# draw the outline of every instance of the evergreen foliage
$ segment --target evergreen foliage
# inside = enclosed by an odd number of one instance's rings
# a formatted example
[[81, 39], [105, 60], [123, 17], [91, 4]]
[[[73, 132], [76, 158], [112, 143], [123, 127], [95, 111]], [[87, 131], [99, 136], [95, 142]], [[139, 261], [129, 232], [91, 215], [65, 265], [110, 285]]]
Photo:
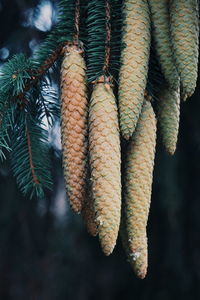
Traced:
[[1, 90], [6, 94], [9, 96], [16, 96], [21, 92], [23, 92], [23, 90], [28, 82], [31, 78], [31, 71], [33, 68], [33, 66], [30, 59], [26, 58], [24, 54], [20, 54], [18, 55], [14, 55], [12, 59], [5, 64], [2, 69], [2, 73], [0, 78], [1, 82]]
[[12, 128], [12, 124], [14, 109], [7, 100], [6, 98], [6, 94], [2, 92], [0, 92], [0, 160], [4, 160], [6, 157], [6, 152], [11, 151], [11, 149], [9, 145], [9, 132], [11, 129]]
[[14, 55], [8, 62], [4, 64], [1, 70], [0, 85], [0, 159], [5, 159], [8, 152], [11, 152], [11, 162], [14, 176], [15, 176], [19, 187], [24, 194], [28, 194], [31, 197], [35, 196], [44, 197], [44, 189], [50, 189], [52, 184], [50, 172], [50, 161], [48, 155], [48, 133], [44, 126], [43, 122], [45, 118], [49, 126], [52, 126], [55, 120], [59, 115], [59, 108], [56, 94], [52, 88], [48, 70], [55, 65], [55, 63], [59, 56], [64, 43], [73, 39], [74, 27], [74, 21], [75, 1], [66, 0], [68, 1], [60, 1], [58, 22], [39, 49], [32, 58], [28, 58], [23, 54]]
[[[62, 142], [63, 163], [66, 179], [71, 161], [70, 179], [66, 186], [69, 193], [75, 183], [74, 203], [77, 199], [77, 190], [81, 196], [80, 207], [74, 211], [80, 212], [85, 203], [85, 194], [89, 188], [94, 201], [95, 221], [93, 225], [98, 232], [104, 253], [108, 256], [113, 250], [118, 236], [121, 208], [121, 188], [127, 190], [126, 201], [131, 199], [130, 204], [126, 205], [128, 242], [132, 248], [136, 274], [141, 278], [145, 277], [147, 266], [146, 228], [151, 195], [152, 177], [156, 138], [156, 119], [151, 102], [155, 102], [159, 107], [158, 96], [163, 86], [166, 86], [170, 97], [172, 87], [162, 74], [162, 64], [157, 58], [156, 39], [151, 40], [152, 34], [151, 22], [152, 17], [148, 2], [144, 0], [61, 0], [58, 7], [59, 13], [58, 21], [43, 43], [32, 57], [28, 58], [23, 54], [14, 55], [1, 69], [0, 82], [0, 159], [5, 159], [9, 154], [12, 170], [20, 190], [25, 195], [31, 198], [36, 197], [41, 198], [45, 196], [45, 191], [52, 188], [51, 166], [49, 157], [48, 126], [53, 126], [60, 113], [57, 93], [53, 90], [51, 74], [59, 64], [59, 59], [65, 53], [66, 67], [61, 68], [61, 97], [66, 106], [62, 105], [62, 126], [67, 128]], [[189, 63], [194, 75], [192, 81], [192, 90], [188, 89], [186, 75], [184, 66], [187, 62], [184, 52], [180, 53], [183, 43], [175, 45], [178, 50], [175, 54], [177, 56], [175, 68], [180, 67], [179, 74], [184, 94], [188, 97], [194, 91], [197, 74], [198, 26], [196, 17], [195, 27], [188, 43], [192, 40], [195, 45], [195, 60]], [[173, 121], [164, 111], [164, 129], [168, 134], [172, 127], [176, 129], [167, 141], [174, 142], [169, 152], [174, 152], [178, 134], [179, 112], [179, 104], [175, 98], [169, 99], [172, 109], [168, 114], [174, 111]], [[167, 27], [168, 38], [172, 44], [184, 33], [176, 14], [183, 23], [181, 10], [168, 16], [174, 24], [171, 36]], [[130, 159], [126, 168], [126, 182], [121, 183], [121, 159], [120, 134], [127, 142]], [[86, 169], [88, 160], [91, 168], [91, 187], [84, 187], [88, 181]], [[94, 88], [88, 109], [87, 83], [92, 83]], [[186, 26], [190, 32], [191, 17], [186, 9], [184, 13], [189, 19]], [[191, 7], [197, 18], [197, 3], [190, 1]], [[70, 49], [76, 54], [68, 68]], [[186, 52], [186, 57], [191, 58], [190, 52]], [[128, 220], [136, 215], [133, 223]], [[144, 107], [148, 107], [149, 113], [145, 113]], [[176, 63], [181, 56], [183, 61]], [[88, 128], [88, 111], [89, 109], [89, 131]], [[165, 118], [171, 123], [169, 127]], [[80, 183], [84, 177], [84, 185]], [[119, 93], [119, 103], [116, 101]], [[68, 152], [67, 141], [70, 147]], [[87, 144], [89, 138], [89, 148]]]
[[73, 39], [74, 29], [74, 24], [75, 4], [75, 0], [62, 0], [59, 2], [58, 9], [58, 22], [54, 27], [38, 50], [36, 52], [34, 56], [34, 62], [37, 67], [38, 68], [45, 63], [49, 56], [55, 53], [55, 52], [60, 46], [62, 47], [67, 41], [71, 41]]
[[15, 120], [14, 129], [15, 133], [12, 138], [12, 145], [11, 162], [14, 176], [15, 176], [20, 189], [25, 196], [26, 194], [32, 198], [33, 196], [42, 197], [44, 196], [44, 189], [51, 189], [52, 183], [50, 172], [50, 162], [48, 154], [49, 149], [48, 144], [48, 134], [46, 130], [42, 126], [42, 121], [41, 117], [42, 115], [40, 102], [34, 99], [30, 99], [25, 109], [18, 111], [17, 116]]
[[[106, 17], [106, 13], [105, 0], [93, 0], [88, 2], [88, 6], [87, 29], [88, 33], [87, 34], [87, 58], [88, 64], [87, 68], [88, 80], [90, 82], [94, 81], [102, 75], [107, 76], [112, 75], [116, 81], [117, 79], [120, 63], [121, 38], [122, 16], [122, 1], [120, 0], [109, 1], [110, 9], [110, 17], [111, 37], [109, 44], [107, 42], [106, 22], [108, 22]], [[109, 64], [107, 72], [104, 71], [103, 68], [105, 62], [106, 50], [106, 46], [110, 47], [110, 51]]]
[[95, 80], [102, 75], [102, 69], [104, 64], [105, 56], [106, 31], [106, 26], [105, 22], [106, 18], [105, 5], [105, 0], [92, 0], [88, 2], [88, 7], [87, 28], [88, 32], [87, 49], [87, 55], [88, 67], [87, 71], [89, 83]]
[[122, 45], [121, 38], [122, 32], [121, 34], [122, 28], [122, 5], [123, 1], [121, 0], [112, 0], [114, 1], [110, 1], [111, 5], [111, 46], [110, 44], [111, 51], [110, 55], [109, 74], [113, 75], [114, 80], [118, 80], [118, 74], [120, 66], [120, 57]]

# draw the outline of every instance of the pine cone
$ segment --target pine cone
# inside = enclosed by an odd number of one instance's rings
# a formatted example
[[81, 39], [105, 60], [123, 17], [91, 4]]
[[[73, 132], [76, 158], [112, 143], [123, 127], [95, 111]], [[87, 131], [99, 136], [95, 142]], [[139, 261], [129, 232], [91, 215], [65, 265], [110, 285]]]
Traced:
[[184, 100], [189, 97], [193, 94], [195, 90], [197, 77], [198, 57], [199, 31], [198, 4], [196, 0], [171, 0], [170, 5], [171, 34], [175, 60], [180, 77], [181, 81], [181, 93]]
[[121, 56], [121, 65], [119, 81], [119, 102], [120, 122], [121, 132], [124, 138], [129, 139], [133, 133], [135, 129], [141, 110], [144, 97], [144, 92], [146, 85], [148, 67], [150, 43], [150, 22], [148, 2], [145, 0], [125, 0], [124, 11], [123, 41], [124, 45]]
[[76, 213], [81, 211], [85, 195], [86, 162], [86, 156], [87, 144], [86, 140], [87, 128], [87, 114], [88, 108], [86, 92], [86, 68], [84, 60], [80, 52], [82, 52], [74, 46], [67, 46], [61, 69], [61, 127], [62, 143], [63, 161], [64, 175], [68, 197], [72, 208]]
[[111, 254], [114, 248], [118, 234], [120, 220], [121, 200], [121, 178], [120, 165], [121, 161], [120, 154], [120, 142], [117, 110], [116, 101], [111, 87], [107, 84], [101, 83], [97, 83], [94, 87], [90, 104], [89, 115], [89, 141], [92, 187], [96, 216], [96, 220], [98, 224], [99, 236], [103, 252], [107, 255]]
[[128, 235], [129, 248], [131, 252], [132, 262], [135, 272], [139, 278], [144, 278], [147, 271], [147, 246], [146, 227], [148, 218], [151, 194], [152, 176], [154, 162], [156, 139], [156, 122], [155, 115], [152, 108], [151, 103], [145, 100], [139, 120], [134, 134], [130, 141], [127, 151], [127, 156], [125, 166], [125, 207], [127, 231]]
[[162, 88], [159, 96], [158, 109], [158, 115], [159, 125], [162, 137], [162, 140], [167, 152], [172, 155], [173, 155], [176, 149], [176, 147], [178, 136], [179, 127], [180, 107], [180, 93], [175, 91], [173, 91], [165, 87], [163, 88]]
[[151, 15], [152, 25], [153, 29], [152, 32], [155, 44], [155, 48], [161, 68], [163, 74], [165, 78], [171, 89], [177, 90], [179, 87], [179, 78], [175, 64], [174, 60], [173, 55], [171, 40], [170, 27], [169, 4], [169, 0], [149, 0]]

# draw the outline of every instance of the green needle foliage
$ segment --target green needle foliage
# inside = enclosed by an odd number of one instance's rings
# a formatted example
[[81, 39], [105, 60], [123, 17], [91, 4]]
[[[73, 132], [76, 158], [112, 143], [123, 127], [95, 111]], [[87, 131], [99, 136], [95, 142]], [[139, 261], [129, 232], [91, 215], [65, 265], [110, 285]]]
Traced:
[[36, 52], [33, 58], [36, 67], [38, 68], [42, 65], [47, 64], [47, 60], [50, 56], [51, 55], [55, 53], [56, 49], [63, 45], [62, 44], [73, 40], [74, 31], [74, 27], [75, 5], [75, 0], [62, 0], [59, 2], [58, 9], [58, 23], [57, 23], [49, 34], [44, 42]]
[[0, 84], [1, 82], [1, 90], [6, 94], [10, 96], [15, 96], [22, 92], [25, 87], [27, 83], [31, 78], [31, 72], [30, 72], [33, 68], [33, 66], [31, 60], [26, 58], [24, 54], [17, 54], [19, 55], [14, 55], [12, 59], [5, 63], [1, 71]]
[[[122, 0], [117, 0], [109, 1], [111, 18], [110, 22], [111, 32], [111, 36], [110, 45], [107, 44], [106, 36], [107, 38], [106, 25], [107, 20], [106, 17], [106, 13], [105, 0], [92, 0], [88, 2], [88, 8], [87, 27], [88, 35], [87, 44], [88, 76], [88, 81], [90, 82], [94, 81], [102, 75], [110, 75], [116, 79], [119, 70], [119, 66], [121, 45], [121, 38], [122, 16]], [[103, 69], [104, 63], [105, 62], [106, 48], [107, 46], [111, 48], [109, 60], [108, 73], [106, 74]]]
[[111, 51], [110, 55], [109, 74], [113, 75], [114, 80], [118, 81], [118, 74], [120, 66], [120, 57], [122, 45], [121, 41], [122, 31], [122, 6], [123, 0], [112, 0], [111, 2], [110, 0], [111, 8]]
[[13, 173], [16, 178], [19, 187], [23, 194], [29, 195], [31, 199], [33, 196], [44, 197], [44, 189], [51, 189], [52, 185], [52, 180], [50, 172], [49, 147], [48, 144], [48, 131], [42, 127], [42, 121], [41, 106], [39, 101], [36, 102], [34, 98], [30, 99], [25, 108], [19, 108], [15, 121], [14, 128], [15, 133], [12, 138], [12, 146], [11, 161]]
[[88, 81], [91, 82], [95, 80], [102, 75], [102, 70], [104, 63], [105, 57], [106, 35], [106, 26], [105, 19], [106, 21], [105, 0], [92, 0], [88, 2], [87, 31], [88, 29], [87, 52], [87, 57], [88, 65], [87, 67]]
[[[14, 55], [10, 60], [1, 67], [0, 76], [0, 159], [4, 160], [10, 151], [13, 171], [18, 184], [22, 192], [31, 196], [44, 196], [44, 191], [51, 188], [50, 165], [48, 155], [49, 148], [47, 126], [53, 126], [60, 115], [58, 96], [52, 86], [51, 74], [60, 66], [60, 62], [59, 58], [64, 54], [63, 47], [76, 42], [82, 49], [82, 45], [85, 51], [83, 55], [87, 65], [88, 84], [95, 81], [102, 75], [106, 77], [111, 76], [114, 82], [118, 83], [118, 79], [120, 66], [120, 54], [122, 49], [125, 45], [121, 44], [122, 38], [123, 0], [60, 0], [58, 6], [58, 21], [45, 40], [31, 58], [28, 58], [23, 54]], [[161, 72], [154, 49], [154, 42], [152, 41], [147, 84], [147, 94], [153, 97], [148, 100], [155, 100], [155, 105], [158, 100], [157, 97], [162, 86], [166, 84], [164, 77]], [[116, 83], [114, 90], [117, 99], [118, 84]]]
[[14, 110], [13, 108], [7, 100], [5, 94], [0, 92], [0, 160], [3, 161], [6, 157], [6, 153], [11, 150], [10, 145], [9, 147], [10, 142], [9, 133], [12, 127], [13, 122], [13, 118]]

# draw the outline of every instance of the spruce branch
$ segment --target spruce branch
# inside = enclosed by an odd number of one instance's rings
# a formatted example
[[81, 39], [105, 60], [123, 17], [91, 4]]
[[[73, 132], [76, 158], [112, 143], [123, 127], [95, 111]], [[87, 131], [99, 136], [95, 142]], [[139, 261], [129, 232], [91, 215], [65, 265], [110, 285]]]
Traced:
[[25, 129], [27, 141], [28, 150], [29, 158], [29, 163], [31, 171], [33, 183], [37, 185], [41, 184], [40, 183], [35, 171], [35, 167], [33, 161], [33, 155], [32, 150], [31, 139], [29, 130], [27, 126], [27, 124], [25, 128]]
[[[41, 117], [40, 117], [42, 121], [46, 116], [47, 123], [51, 128], [57, 119], [59, 119], [60, 115], [60, 106], [58, 102], [58, 92], [55, 91], [51, 86], [47, 80], [44, 81], [44, 80], [37, 84], [41, 85], [40, 86], [39, 90], [38, 101], [40, 104], [41, 112], [40, 110]], [[38, 91], [36, 87], [36, 92]]]
[[[64, 0], [59, 2], [59, 14], [58, 23], [49, 35], [36, 53], [34, 57], [31, 59], [26, 58], [24, 54], [15, 55], [3, 66], [1, 78], [1, 89], [6, 93], [10, 92], [14, 99], [15, 97], [20, 98], [22, 94], [30, 90], [55, 63], [62, 54], [63, 56], [63, 47], [72, 41], [74, 35], [79, 36], [80, 1], [77, 0], [75, 12], [75, 0]], [[74, 21], [76, 17], [76, 29], [74, 34]]]
[[13, 111], [10, 106], [8, 101], [3, 102], [0, 98], [0, 160], [3, 161], [6, 157], [5, 151], [6, 152], [7, 152], [11, 151], [10, 144], [9, 131], [11, 130], [12, 124], [12, 119]]
[[87, 44], [87, 48], [88, 78], [89, 82], [96, 81], [98, 77], [101, 77], [101, 75], [114, 77], [115, 81], [117, 81], [119, 66], [121, 44], [120, 39], [121, 35], [122, 19], [121, 13], [122, 1], [120, 0], [92, 0], [88, 2], [87, 27], [88, 33]]
[[39, 106], [40, 106], [39, 102], [33, 101], [31, 99], [27, 99], [27, 105], [20, 111], [19, 109], [16, 121], [15, 119], [14, 132], [12, 138], [12, 143], [13, 147], [11, 157], [11, 161], [13, 173], [16, 178], [17, 183], [19, 187], [23, 194], [29, 194], [31, 199], [34, 196], [40, 197], [44, 197], [44, 189], [51, 189], [52, 185], [52, 181], [50, 171], [50, 162], [48, 152], [49, 152], [48, 139], [48, 134], [46, 130], [42, 127], [42, 123]]
[[15, 96], [24, 90], [27, 84], [31, 78], [31, 71], [33, 67], [31, 60], [27, 58], [24, 54], [17, 54], [19, 55], [14, 55], [8, 62], [3, 65], [1, 72], [0, 85], [1, 83], [1, 89], [4, 93], [5, 94], [10, 94], [11, 96]]
[[122, 45], [121, 39], [122, 35], [122, 8], [123, 0], [112, 0], [111, 2], [110, 0], [111, 18], [111, 33], [112, 31], [110, 46], [110, 58], [109, 71], [108, 69], [109, 74], [111, 74], [115, 82], [118, 83], [118, 79], [120, 66], [120, 60]]
[[102, 74], [102, 70], [104, 65], [105, 57], [106, 30], [106, 26], [105, 19], [106, 21], [105, 6], [105, 0], [92, 0], [88, 2], [87, 25], [88, 36], [87, 41], [87, 47], [86, 51], [87, 55], [87, 67], [88, 81], [91, 82], [97, 80]]
[[[26, 105], [26, 101], [23, 103], [27, 93], [29, 93], [36, 88], [37, 89], [40, 83], [44, 81], [44, 75], [47, 74], [48, 70], [54, 66], [59, 57], [63, 54], [62, 51], [63, 47], [70, 41], [74, 31], [74, 14], [75, 8], [74, 1], [66, 0], [59, 3], [59, 16], [58, 23], [41, 46], [32, 59], [27, 58], [24, 54], [13, 55], [15, 56], [2, 66], [0, 82], [1, 86], [0, 103], [9, 102], [4, 108], [1, 104], [0, 108], [1, 112], [0, 117], [0, 156], [4, 157], [3, 149], [11, 150], [8, 145], [9, 135], [8, 133], [11, 126], [10, 118], [4, 117], [4, 115], [9, 117], [10, 113], [15, 110], [17, 104], [21, 109]], [[49, 105], [45, 104], [44, 97], [40, 95], [40, 100], [44, 109], [49, 124], [51, 124], [54, 117], [53, 114], [58, 115], [58, 110], [54, 100], [49, 101]], [[52, 96], [54, 97], [52, 91], [48, 93], [48, 99]], [[50, 108], [51, 112], [47, 112], [47, 106]], [[6, 108], [10, 106], [10, 110]]]

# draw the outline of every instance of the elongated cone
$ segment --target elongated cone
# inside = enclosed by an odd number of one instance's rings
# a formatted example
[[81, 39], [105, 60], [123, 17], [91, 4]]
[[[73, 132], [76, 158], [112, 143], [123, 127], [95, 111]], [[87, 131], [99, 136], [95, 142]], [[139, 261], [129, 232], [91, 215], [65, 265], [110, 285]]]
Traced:
[[98, 224], [99, 237], [103, 252], [107, 255], [111, 254], [114, 248], [118, 234], [120, 221], [121, 201], [121, 173], [120, 166], [121, 162], [120, 149], [120, 139], [119, 132], [117, 108], [114, 95], [110, 85], [102, 83], [97, 83], [94, 87], [90, 103], [89, 114], [89, 146], [90, 156], [92, 187], [96, 216], [96, 220]]
[[86, 226], [87, 230], [90, 235], [95, 237], [98, 233], [97, 223], [95, 218], [94, 201], [93, 196], [92, 198], [91, 185], [89, 181], [87, 191], [82, 212], [83, 219]]
[[184, 100], [189, 97], [194, 93], [196, 85], [198, 64], [198, 57], [199, 49], [198, 51], [199, 41], [199, 29], [198, 6], [198, 0], [170, 0], [170, 17], [172, 45], [173, 45], [174, 55], [181, 81], [181, 93]]
[[156, 51], [161, 68], [164, 76], [171, 89], [177, 90], [179, 87], [179, 78], [175, 64], [172, 47], [170, 31], [170, 25], [169, 4], [169, 0], [149, 0], [150, 9], [151, 13], [152, 27], [153, 28], [152, 32]]
[[127, 155], [125, 169], [125, 186], [124, 190], [125, 194], [125, 206], [126, 222], [129, 246], [131, 252], [132, 262], [134, 266], [134, 270], [138, 277], [143, 278], [145, 277], [147, 270], [147, 244], [146, 229], [149, 211], [151, 195], [152, 177], [154, 162], [156, 139], [156, 122], [155, 115], [152, 108], [151, 103], [145, 100], [139, 120], [134, 134], [130, 141], [127, 151]]
[[68, 46], [66, 49], [61, 70], [61, 130], [62, 142], [63, 164], [66, 187], [67, 192], [72, 209], [76, 212], [80, 212], [81, 211], [85, 195], [86, 162], [86, 156], [87, 144], [86, 140], [87, 128], [87, 114], [88, 108], [86, 92], [86, 68], [85, 63], [79, 49], [74, 46]]
[[162, 137], [163, 145], [164, 145], [166, 150], [169, 154], [173, 155], [176, 149], [176, 147], [178, 136], [179, 127], [180, 109], [180, 91], [177, 92], [169, 89], [170, 88], [165, 87], [163, 88], [162, 88], [159, 96], [158, 109], [158, 117], [159, 125]]
[[125, 0], [124, 5], [124, 15], [123, 38], [124, 47], [121, 56], [121, 65], [119, 81], [119, 101], [120, 123], [120, 127], [122, 135], [125, 139], [129, 139], [133, 133], [135, 129], [141, 110], [144, 97], [144, 92], [146, 85], [148, 67], [150, 43], [150, 18], [148, 1], [144, 0]]

